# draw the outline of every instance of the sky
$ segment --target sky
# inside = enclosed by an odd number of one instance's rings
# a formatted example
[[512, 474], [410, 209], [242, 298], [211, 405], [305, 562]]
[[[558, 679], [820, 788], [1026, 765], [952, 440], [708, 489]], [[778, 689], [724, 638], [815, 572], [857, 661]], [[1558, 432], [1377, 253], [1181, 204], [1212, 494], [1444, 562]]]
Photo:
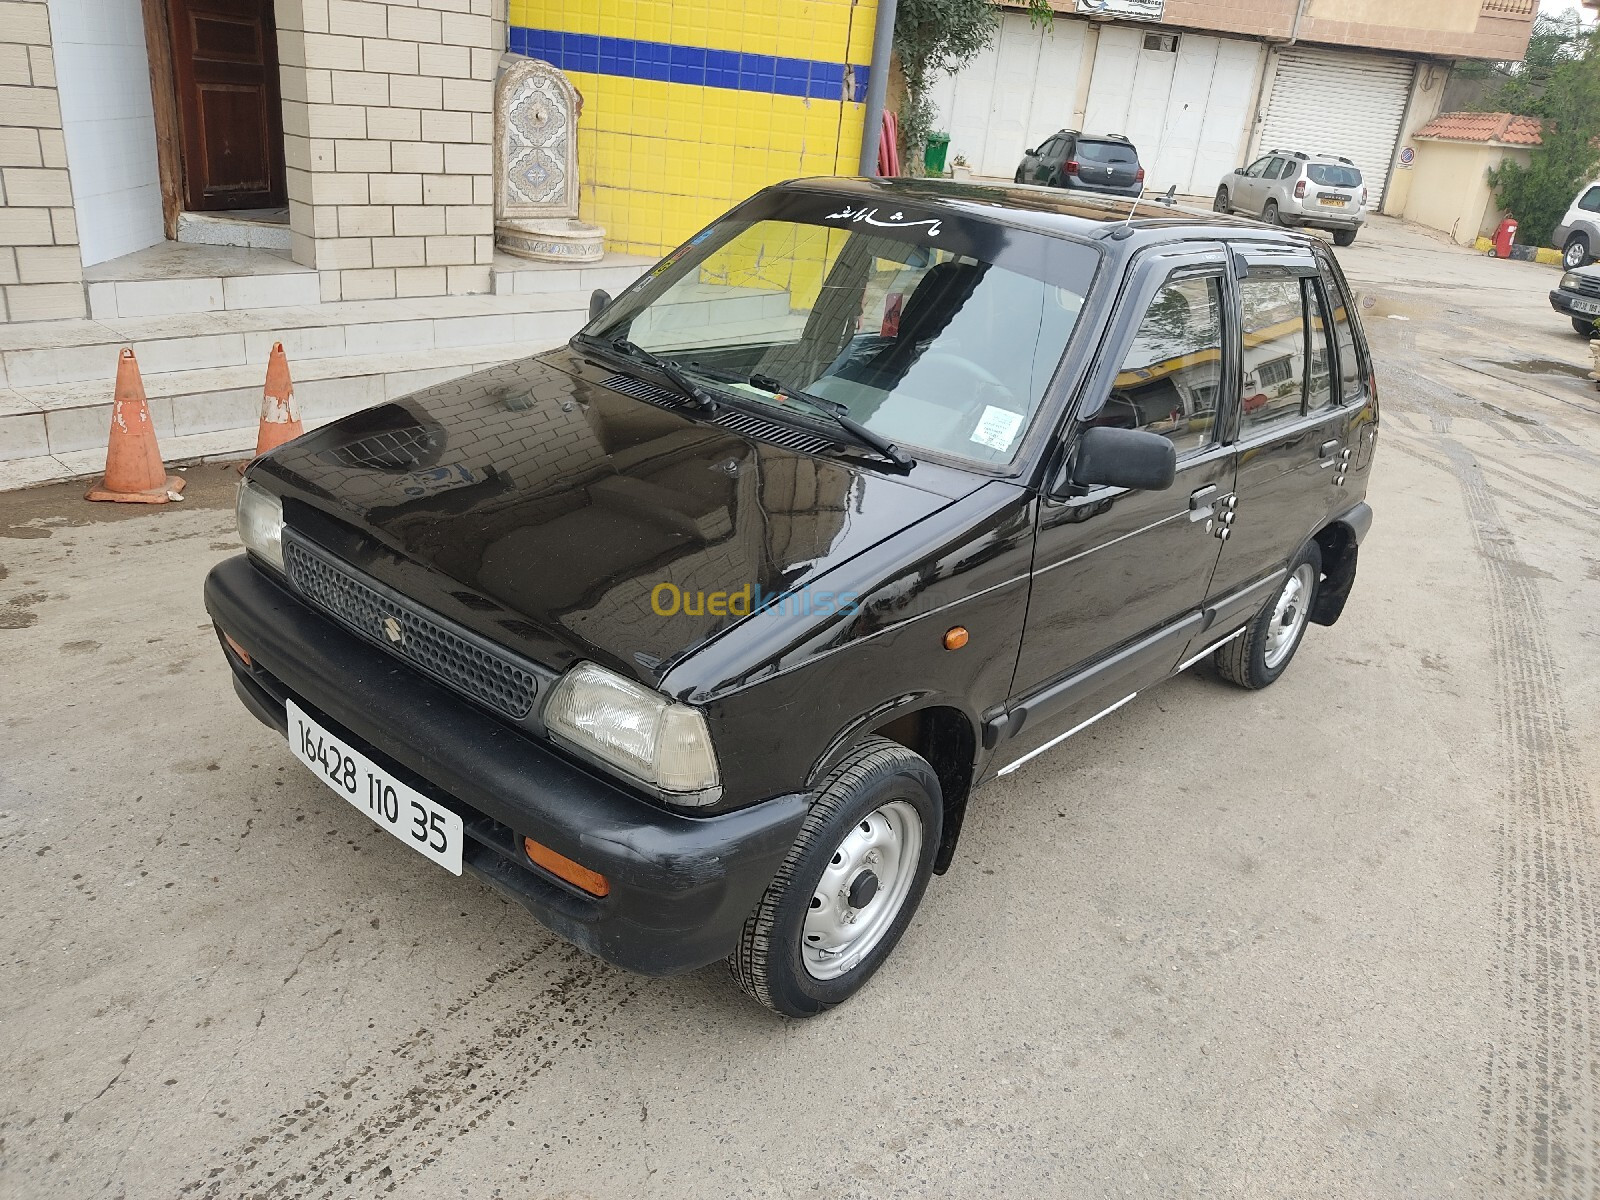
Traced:
[[1540, 7], [1543, 12], [1553, 14], [1576, 10], [1580, 7], [1578, 0], [1540, 0]]

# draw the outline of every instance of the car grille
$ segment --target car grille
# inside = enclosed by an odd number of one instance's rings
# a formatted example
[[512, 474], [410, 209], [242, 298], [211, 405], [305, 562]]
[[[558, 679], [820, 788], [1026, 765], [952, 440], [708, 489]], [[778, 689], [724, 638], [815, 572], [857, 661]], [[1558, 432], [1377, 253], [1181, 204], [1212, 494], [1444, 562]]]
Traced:
[[1575, 276], [1576, 282], [1576, 291], [1587, 296], [1600, 297], [1600, 277], [1595, 277], [1579, 274]]
[[532, 710], [539, 683], [534, 672], [504, 651], [360, 574], [289, 533], [283, 540], [285, 569], [290, 582], [309, 602], [381, 648], [468, 697], [514, 719], [524, 719]]

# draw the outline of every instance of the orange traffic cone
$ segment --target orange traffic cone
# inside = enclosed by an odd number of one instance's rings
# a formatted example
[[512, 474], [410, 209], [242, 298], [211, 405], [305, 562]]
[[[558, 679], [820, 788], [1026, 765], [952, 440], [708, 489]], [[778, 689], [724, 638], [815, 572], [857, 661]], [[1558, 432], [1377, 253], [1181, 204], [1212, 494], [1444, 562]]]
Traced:
[[304, 432], [293, 394], [293, 387], [282, 343], [277, 341], [271, 349], [265, 384], [256, 451], [258, 457], [299, 436]]
[[119, 357], [105, 474], [100, 484], [86, 493], [87, 500], [155, 504], [182, 499], [180, 493], [186, 482], [182, 477], [166, 474], [151, 420], [147, 400], [133, 350], [125, 347]]

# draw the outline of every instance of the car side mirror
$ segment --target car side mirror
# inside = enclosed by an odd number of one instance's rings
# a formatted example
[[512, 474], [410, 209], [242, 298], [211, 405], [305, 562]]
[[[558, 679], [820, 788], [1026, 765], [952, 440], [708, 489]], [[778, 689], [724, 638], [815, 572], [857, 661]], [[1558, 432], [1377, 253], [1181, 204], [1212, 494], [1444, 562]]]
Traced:
[[595, 289], [591, 295], [589, 303], [589, 321], [594, 321], [610, 304], [612, 299], [608, 292], [603, 289]]
[[1174, 484], [1176, 473], [1176, 451], [1171, 439], [1151, 432], [1103, 427], [1094, 427], [1084, 431], [1079, 438], [1070, 463], [1067, 481], [1079, 487], [1107, 486], [1150, 491], [1165, 490]]
[[1025, 156], [1036, 156], [1038, 152], [1036, 148], [1029, 148], [1025, 150]]

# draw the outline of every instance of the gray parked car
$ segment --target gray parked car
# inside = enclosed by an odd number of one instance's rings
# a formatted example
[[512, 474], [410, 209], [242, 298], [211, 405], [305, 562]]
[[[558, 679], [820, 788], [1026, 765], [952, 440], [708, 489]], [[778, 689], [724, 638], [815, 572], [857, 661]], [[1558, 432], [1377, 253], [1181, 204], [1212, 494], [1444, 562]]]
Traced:
[[1336, 245], [1350, 246], [1366, 217], [1367, 192], [1361, 171], [1348, 158], [1277, 150], [1226, 177], [1217, 191], [1214, 210], [1257, 216], [1269, 224], [1302, 226], [1332, 231]]

